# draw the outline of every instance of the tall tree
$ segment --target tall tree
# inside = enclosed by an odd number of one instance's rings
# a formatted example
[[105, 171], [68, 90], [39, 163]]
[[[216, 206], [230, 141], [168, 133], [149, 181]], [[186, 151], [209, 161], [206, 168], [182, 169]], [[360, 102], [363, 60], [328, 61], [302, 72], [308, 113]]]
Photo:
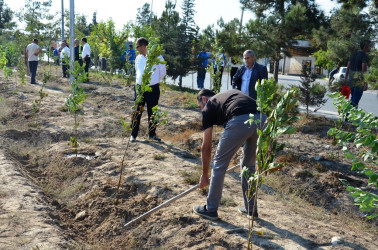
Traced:
[[165, 9], [162, 13], [161, 17], [155, 20], [152, 24], [152, 28], [154, 31], [156, 36], [160, 37], [160, 41], [164, 48], [164, 57], [167, 63], [167, 75], [175, 79], [180, 75], [185, 75], [187, 72], [187, 65], [182, 61], [181, 48], [185, 46], [185, 28], [180, 22], [180, 18], [179, 14], [175, 9], [176, 5], [170, 0], [166, 0]]
[[15, 24], [16, 23], [12, 22], [13, 16], [13, 12], [4, 2], [4, 0], [0, 0], [0, 36], [1, 34], [3, 29], [11, 28], [15, 26]]
[[249, 9], [255, 13], [256, 19], [249, 22], [246, 26], [246, 40], [251, 48], [257, 52], [257, 57], [265, 56], [271, 58], [275, 64], [274, 71], [274, 79], [278, 81], [278, 73], [279, 61], [284, 55], [290, 57], [291, 55], [289, 48], [296, 44], [296, 39], [302, 38], [311, 31], [312, 28], [317, 26], [319, 21], [315, 20], [324, 16], [324, 14], [318, 10], [314, 0], [239, 0], [244, 9]]
[[[182, 10], [182, 15], [181, 24], [184, 28], [184, 42], [180, 48], [179, 52], [182, 57], [182, 64], [187, 66], [185, 68], [186, 70], [181, 70], [181, 76], [185, 76], [190, 70], [194, 70], [197, 66], [194, 61], [191, 60], [192, 54], [192, 47], [198, 40], [198, 34], [199, 28], [196, 24], [194, 20], [194, 16], [195, 12], [194, 8], [195, 4], [194, 5], [195, 0], [183, 0], [181, 8]], [[180, 77], [179, 86], [181, 86], [182, 82]]]
[[185, 36], [188, 41], [191, 41], [197, 38], [198, 31], [199, 29], [194, 20], [194, 16], [195, 12], [194, 8], [195, 4], [194, 5], [195, 0], [183, 0], [181, 8], [182, 10], [182, 18], [181, 22], [184, 26], [185, 28]]
[[222, 18], [220, 18], [217, 23], [220, 28], [221, 29], [216, 31], [216, 43], [218, 47], [222, 48], [223, 52], [227, 54], [228, 56], [233, 57], [241, 57], [243, 52], [246, 48], [245, 44], [242, 40], [242, 38], [238, 32], [240, 25], [240, 21], [236, 18], [227, 23], [224, 22]]
[[95, 30], [93, 32], [92, 42], [95, 42], [94, 47], [98, 47], [100, 51], [100, 55], [107, 58], [110, 68], [111, 75], [117, 69], [123, 69], [123, 61], [121, 60], [121, 56], [124, 50], [125, 50], [124, 46], [124, 42], [128, 40], [129, 31], [127, 27], [125, 27], [120, 31], [116, 31], [114, 22], [111, 19], [106, 22], [101, 22], [97, 25]]
[[150, 25], [153, 18], [153, 15], [151, 11], [150, 5], [149, 3], [145, 3], [142, 7], [137, 9], [137, 13], [136, 20], [137, 24], [141, 26]]

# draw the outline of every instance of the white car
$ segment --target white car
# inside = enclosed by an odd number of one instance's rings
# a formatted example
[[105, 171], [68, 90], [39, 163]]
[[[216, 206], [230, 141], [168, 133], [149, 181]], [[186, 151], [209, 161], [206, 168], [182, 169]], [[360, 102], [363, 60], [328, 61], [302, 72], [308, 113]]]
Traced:
[[345, 75], [347, 67], [340, 67], [337, 73], [333, 75], [333, 78], [332, 83], [342, 81], [344, 81], [345, 77]]

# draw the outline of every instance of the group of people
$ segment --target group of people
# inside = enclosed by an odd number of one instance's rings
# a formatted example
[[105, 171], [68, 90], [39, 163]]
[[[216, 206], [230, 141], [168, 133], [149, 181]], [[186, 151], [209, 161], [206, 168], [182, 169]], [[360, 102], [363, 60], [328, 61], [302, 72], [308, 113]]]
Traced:
[[[59, 49], [51, 47], [52, 53], [53, 51], [54, 64], [58, 66], [62, 63], [62, 78], [68, 78], [69, 76], [68, 69], [69, 71], [69, 61], [71, 53], [68, 45], [66, 40], [63, 40]], [[89, 66], [91, 61], [90, 58], [91, 50], [90, 46], [87, 42], [87, 38], [81, 38], [82, 46], [80, 46], [78, 38], [74, 41], [75, 45], [74, 51], [75, 55], [75, 59], [81, 67], [84, 63], [84, 69], [87, 76], [85, 82], [88, 82], [88, 76]], [[38, 44], [38, 39], [33, 39], [32, 43], [29, 44], [26, 49], [26, 56], [28, 59], [29, 66], [31, 79], [31, 84], [37, 84], [35, 79], [37, 71], [38, 63], [39, 59], [39, 55], [42, 51]]]

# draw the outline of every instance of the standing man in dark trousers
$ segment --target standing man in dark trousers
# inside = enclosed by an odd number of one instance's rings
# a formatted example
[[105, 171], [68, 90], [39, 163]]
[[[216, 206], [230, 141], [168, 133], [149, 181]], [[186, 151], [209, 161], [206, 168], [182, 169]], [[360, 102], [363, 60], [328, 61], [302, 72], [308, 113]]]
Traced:
[[84, 67], [86, 74], [87, 72], [87, 77], [85, 82], [88, 82], [89, 80], [89, 68], [91, 60], [90, 59], [91, 50], [90, 46], [87, 42], [87, 38], [83, 37], [85, 38], [82, 38], [82, 43], [83, 47], [82, 54], [82, 62], [85, 63], [85, 69]]
[[[166, 68], [165, 64], [158, 64], [153, 66], [152, 70], [154, 71], [151, 76], [150, 82], [149, 86], [152, 88], [152, 92], [145, 92], [143, 95], [143, 101], [138, 104], [136, 113], [132, 120], [132, 131], [130, 139], [130, 142], [135, 142], [139, 131], [140, 121], [145, 104], [147, 104], [148, 122], [148, 138], [155, 141], [159, 142], [162, 140], [156, 136], [156, 125], [151, 121], [151, 117], [153, 113], [152, 108], [158, 104], [160, 93], [159, 82], [165, 77], [166, 73]], [[142, 83], [142, 77], [146, 66], [147, 60], [147, 52], [148, 40], [142, 37], [137, 40], [136, 44], [136, 48], [139, 54], [136, 58], [135, 62], [136, 78], [136, 88], [138, 92]], [[163, 57], [159, 55], [160, 61], [164, 61]]]
[[[263, 125], [267, 116], [257, 113], [256, 103], [253, 99], [240, 91], [235, 89], [222, 92], [216, 95], [212, 90], [204, 89], [197, 94], [197, 103], [202, 112], [203, 140], [201, 149], [202, 171], [199, 184], [200, 189], [210, 184], [206, 205], [193, 206], [193, 211], [197, 214], [205, 218], [212, 220], [218, 219], [218, 215], [217, 211], [220, 203], [225, 175], [228, 166], [235, 153], [243, 146], [243, 153], [240, 164], [241, 169], [246, 166], [251, 174], [255, 172], [257, 141], [258, 137], [256, 124], [245, 123], [249, 118], [249, 114], [254, 114], [254, 120], [259, 119]], [[212, 147], [212, 143], [213, 125], [223, 125], [224, 131], [219, 142], [213, 161], [212, 173], [210, 183], [208, 170], [210, 166]], [[244, 201], [244, 206], [238, 209], [240, 213], [247, 216], [251, 216], [254, 205], [254, 199], [249, 200], [245, 193], [248, 189], [248, 181], [243, 175], [241, 183]], [[254, 213], [254, 217], [258, 217], [256, 204]]]
[[79, 40], [80, 39], [75, 39], [75, 46], [74, 50], [75, 56], [75, 61], [77, 61], [81, 67], [83, 65], [82, 56], [82, 51], [83, 49], [81, 45], [80, 47]]
[[346, 72], [345, 77], [346, 84], [350, 87], [351, 91], [351, 103], [354, 107], [358, 107], [359, 102], [363, 94], [363, 91], [367, 91], [368, 85], [364, 81], [363, 73], [367, 71], [369, 61], [367, 53], [371, 51], [371, 46], [372, 48], [373, 44], [370, 40], [365, 40], [360, 43], [361, 50], [354, 54], [350, 59], [348, 63]]
[[38, 65], [39, 55], [42, 51], [38, 45], [38, 39], [34, 38], [32, 43], [29, 44], [26, 49], [26, 56], [28, 59], [30, 72], [31, 78], [31, 84], [37, 84], [36, 80], [35, 79]]
[[251, 97], [256, 101], [257, 95], [255, 88], [256, 83], [259, 79], [261, 81], [264, 79], [268, 79], [268, 74], [266, 66], [261, 65], [255, 62], [255, 53], [251, 50], [246, 50], [243, 54], [245, 65], [241, 66], [233, 77], [232, 82], [233, 88], [240, 90], [245, 94]]
[[67, 73], [67, 71], [69, 68], [70, 53], [70, 49], [68, 48], [66, 43], [64, 42], [62, 42], [61, 47], [62, 48], [61, 51], [60, 56], [62, 63], [62, 76], [63, 78], [67, 78], [69, 77], [69, 73]]

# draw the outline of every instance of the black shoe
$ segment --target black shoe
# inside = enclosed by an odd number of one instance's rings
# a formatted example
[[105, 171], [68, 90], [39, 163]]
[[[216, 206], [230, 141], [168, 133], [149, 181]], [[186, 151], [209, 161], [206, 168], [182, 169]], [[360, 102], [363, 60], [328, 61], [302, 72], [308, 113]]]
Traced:
[[149, 141], [150, 140], [153, 140], [157, 142], [161, 142], [161, 139], [155, 135], [153, 136], [148, 136]]
[[31, 82], [30, 84], [34, 84], [37, 85], [39, 83], [35, 82]]
[[[245, 207], [238, 207], [238, 209], [239, 213], [243, 215], [249, 217], [247, 218], [252, 218], [252, 215], [251, 210], [249, 214], [247, 210]], [[254, 218], [258, 218], [258, 213], [259, 212], [255, 211], [254, 216]]]
[[203, 205], [198, 205], [193, 207], [193, 211], [198, 215], [207, 219], [213, 220], [217, 220], [218, 219], [218, 215], [217, 212], [211, 212], [207, 211], [206, 205], [202, 206]]

